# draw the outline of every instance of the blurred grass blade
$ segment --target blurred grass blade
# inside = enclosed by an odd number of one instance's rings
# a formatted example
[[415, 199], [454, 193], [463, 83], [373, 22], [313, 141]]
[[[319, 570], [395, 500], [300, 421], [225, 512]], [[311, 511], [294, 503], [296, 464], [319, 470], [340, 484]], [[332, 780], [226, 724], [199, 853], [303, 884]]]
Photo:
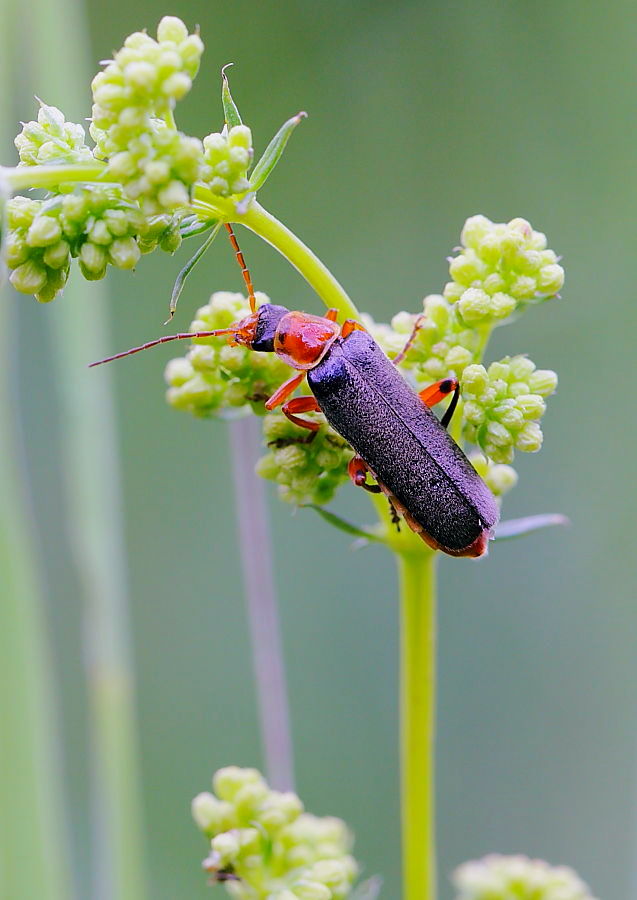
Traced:
[[228, 78], [225, 73], [226, 69], [234, 64], [229, 62], [221, 69], [222, 79], [222, 101], [224, 112], [224, 118], [226, 125], [230, 128], [242, 124], [242, 120], [238, 109], [231, 95]]
[[569, 519], [563, 515], [555, 513], [556, 514], [542, 514], [508, 520], [499, 523], [496, 529], [494, 540], [506, 540], [524, 536], [535, 531], [555, 526], [564, 526], [570, 524]]
[[221, 223], [217, 223], [203, 244], [197, 250], [181, 270], [178, 275], [175, 281], [172, 292], [169, 307], [169, 319], [163, 324], [167, 324], [173, 317], [175, 313], [178, 301], [182, 292], [187, 278], [196, 265], [210, 247], [217, 235], [221, 227]]
[[383, 539], [373, 532], [361, 528], [320, 506], [313, 504], [304, 504], [302, 508], [307, 508], [312, 509], [317, 513], [328, 523], [334, 527], [352, 536], [370, 541], [383, 543]]
[[300, 122], [307, 117], [307, 113], [301, 111], [295, 116], [285, 122], [271, 141], [255, 166], [250, 178], [250, 186], [253, 191], [257, 191], [266, 181], [278, 162], [292, 133]]
[[276, 790], [287, 791], [294, 789], [294, 767], [288, 698], [270, 538], [264, 482], [255, 473], [261, 438], [261, 423], [255, 416], [251, 415], [229, 424], [238, 531], [254, 666], [261, 734], [267, 780]]
[[[19, 352], [16, 339], [15, 304], [19, 299], [6, 288], [0, 288], [0, 736], [0, 897], [5, 898], [44, 898], [48, 900], [70, 900], [72, 893], [66, 812], [64, 807], [56, 699], [54, 695], [55, 676], [45, 625], [44, 594], [26, 497], [25, 476], [15, 404], [18, 388], [14, 380]], [[18, 62], [12, 58], [12, 34], [16, 34], [20, 12], [11, 0], [0, 0], [0, 84], [13, 85]], [[6, 89], [0, 94], [0, 155], [7, 158], [17, 119], [13, 106], [13, 91]]]
[[[82, 894], [96, 900], [140, 900], [147, 896], [141, 798], [141, 778], [138, 761], [126, 570], [112, 380], [113, 372], [87, 373], [86, 364], [108, 351], [107, 293], [101, 283], [86, 284], [75, 269], [64, 293], [51, 310], [52, 344], [61, 409], [63, 476], [69, 515], [68, 526], [85, 606], [84, 628], [92, 745], [92, 811], [94, 839], [91, 866], [93, 885]], [[81, 121], [87, 111], [86, 89], [93, 67], [88, 61], [87, 33], [82, 0], [50, 0], [39, 5], [24, 35], [31, 41], [35, 92], [46, 84], [47, 94], [73, 121]]]

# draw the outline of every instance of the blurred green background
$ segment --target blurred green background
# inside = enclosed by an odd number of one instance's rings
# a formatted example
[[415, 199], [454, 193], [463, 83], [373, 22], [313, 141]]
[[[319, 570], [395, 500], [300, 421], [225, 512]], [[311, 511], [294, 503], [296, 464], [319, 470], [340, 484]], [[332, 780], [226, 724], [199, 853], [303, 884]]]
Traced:
[[[177, 0], [172, 4], [87, 1], [93, 61], [108, 57], [127, 34], [172, 13], [201, 28], [207, 51], [194, 89], [177, 112], [181, 129], [200, 136], [220, 126], [219, 67], [234, 60], [231, 86], [260, 151], [280, 122], [301, 108], [309, 113], [261, 199], [326, 261], [360, 307], [385, 320], [399, 309], [417, 309], [424, 294], [442, 290], [448, 256], [468, 215], [480, 212], [499, 222], [524, 215], [563, 256], [567, 274], [563, 296], [495, 334], [490, 356], [527, 351], [539, 366], [558, 369], [561, 386], [544, 419], [545, 447], [540, 456], [517, 458], [521, 482], [505, 504], [506, 517], [548, 511], [566, 512], [573, 525], [494, 547], [485, 562], [440, 561], [438, 817], [441, 900], [452, 896], [445, 876], [459, 863], [490, 851], [521, 852], [574, 866], [602, 900], [637, 896], [637, 622], [633, 546], [635, 479], [630, 458], [636, 435], [632, 383], [634, 374], [637, 10], [632, 2], [354, 2]], [[162, 371], [172, 352], [167, 347], [117, 365], [116, 385], [149, 864], [155, 900], [211, 896], [199, 867], [206, 845], [190, 820], [189, 802], [221, 764], [261, 765], [253, 682], [233, 510], [227, 436], [223, 424], [194, 421], [164, 405]], [[271, 511], [300, 794], [311, 811], [343, 816], [357, 833], [356, 857], [385, 879], [384, 897], [398, 897], [397, 618], [394, 563], [381, 548], [351, 553], [347, 539], [304, 510], [297, 513], [273, 499]], [[88, 739], [81, 642], [81, 592], [71, 556], [60, 472], [58, 400], [47, 330], [65, 299], [43, 309], [24, 297], [12, 298], [19, 310], [16, 362], [33, 506], [48, 592], [48, 618], [54, 643], [73, 834], [85, 897], [89, 884]], [[190, 243], [173, 259], [158, 254], [143, 260], [134, 276], [111, 271], [108, 279], [113, 351], [160, 335], [172, 281], [191, 250]], [[320, 304], [293, 270], [256, 237], [238, 234], [257, 287], [285, 305], [320, 312]], [[180, 302], [179, 329], [215, 289], [242, 289], [230, 247], [220, 241], [193, 275]], [[366, 498], [345, 487], [335, 508], [362, 522], [371, 517]], [[87, 85], [84, 108], [67, 112], [77, 120], [91, 112]], [[84, 284], [80, 302], [91, 304], [92, 285]], [[56, 105], [44, 84], [37, 94]], [[80, 367], [77, 381], [96, 377]], [[32, 107], [15, 110], [26, 121]]]

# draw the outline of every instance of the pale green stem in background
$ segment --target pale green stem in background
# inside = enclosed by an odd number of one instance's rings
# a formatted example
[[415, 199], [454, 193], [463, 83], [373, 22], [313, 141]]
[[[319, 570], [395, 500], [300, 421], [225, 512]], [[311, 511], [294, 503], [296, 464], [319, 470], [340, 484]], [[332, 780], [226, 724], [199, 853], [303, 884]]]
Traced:
[[[0, 291], [0, 768], [0, 899], [45, 898], [49, 900], [68, 900], [73, 896], [66, 815], [63, 803], [57, 704], [54, 689], [55, 677], [46, 630], [43, 587], [29, 514], [20, 427], [16, 410], [18, 389], [15, 299], [7, 289]], [[15, 34], [20, 12], [11, 0], [0, 0], [0, 84], [13, 84], [11, 34]], [[0, 92], [0, 147], [7, 152], [13, 132], [12, 90]]]
[[[60, 427], [65, 484], [69, 514], [69, 530], [85, 604], [84, 631], [92, 736], [93, 815], [94, 831], [92, 900], [139, 900], [147, 895], [145, 881], [141, 780], [136, 743], [133, 677], [118, 457], [111, 372], [88, 373], [86, 364], [108, 351], [107, 294], [99, 284], [87, 286], [75, 271], [52, 317], [53, 347], [62, 411]], [[27, 14], [33, 46], [33, 78], [40, 96], [79, 118], [86, 101], [84, 90], [91, 73], [88, 61], [86, 25], [80, 0], [36, 0]], [[66, 167], [83, 181], [82, 172], [90, 167]], [[92, 167], [95, 179], [101, 166]]]
[[273, 562], [264, 481], [256, 475], [255, 466], [259, 455], [261, 426], [257, 418], [251, 415], [230, 424], [230, 440], [236, 502], [237, 525], [250, 632], [262, 745], [265, 763], [265, 773], [269, 784], [277, 790], [285, 791], [294, 790], [293, 750], [281, 634], [275, 587]]

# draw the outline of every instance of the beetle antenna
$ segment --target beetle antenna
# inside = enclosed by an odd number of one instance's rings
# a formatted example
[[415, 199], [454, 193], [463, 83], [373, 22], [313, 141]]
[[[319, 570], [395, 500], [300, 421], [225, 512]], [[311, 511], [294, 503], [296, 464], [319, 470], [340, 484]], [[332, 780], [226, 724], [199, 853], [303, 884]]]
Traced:
[[248, 293], [248, 297], [250, 304], [251, 312], [256, 312], [256, 300], [254, 294], [254, 290], [250, 273], [245, 262], [245, 259], [238, 243], [232, 227], [229, 222], [224, 224], [229, 234], [230, 241], [235, 252], [236, 257], [241, 269], [244, 280]]
[[426, 313], [421, 313], [416, 317], [410, 336], [402, 349], [394, 359], [392, 360], [393, 364], [397, 366], [405, 357], [411, 348], [419, 332], [425, 323], [426, 317]]
[[110, 356], [89, 364], [89, 367], [93, 367], [135, 354], [142, 351], [164, 343], [177, 340], [199, 338], [204, 338], [236, 333], [237, 329], [236, 325], [229, 328], [210, 331], [190, 332], [179, 333], [174, 335], [163, 336], [159, 338], [114, 355]]

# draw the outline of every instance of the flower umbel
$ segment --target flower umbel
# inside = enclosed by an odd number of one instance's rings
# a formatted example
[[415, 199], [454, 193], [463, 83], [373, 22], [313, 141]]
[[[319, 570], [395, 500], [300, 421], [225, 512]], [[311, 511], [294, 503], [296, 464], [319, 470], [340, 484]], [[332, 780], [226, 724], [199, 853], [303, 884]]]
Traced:
[[213, 880], [224, 884], [229, 893], [240, 900], [338, 900], [348, 897], [359, 868], [351, 855], [352, 837], [344, 822], [334, 817], [320, 818], [305, 812], [297, 794], [271, 790], [257, 769], [229, 767], [217, 771], [213, 779], [213, 793], [205, 792], [194, 798], [192, 805], [193, 816], [198, 826], [210, 840], [210, 853], [202, 864]]
[[572, 869], [562, 866], [554, 867], [542, 860], [532, 860], [525, 856], [505, 856], [494, 854], [480, 860], [464, 863], [454, 873], [453, 882], [457, 892], [456, 900], [522, 900], [595, 900], [589, 888]]

